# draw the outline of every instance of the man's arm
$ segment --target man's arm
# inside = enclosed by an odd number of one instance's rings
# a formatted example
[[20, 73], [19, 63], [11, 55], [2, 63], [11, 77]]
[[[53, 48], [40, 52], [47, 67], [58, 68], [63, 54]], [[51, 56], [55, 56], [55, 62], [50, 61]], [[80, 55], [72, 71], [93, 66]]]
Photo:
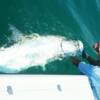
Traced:
[[86, 58], [87, 61], [91, 64], [96, 66], [100, 66], [100, 60], [96, 60], [92, 58], [92, 57], [88, 55]]
[[85, 52], [85, 50], [83, 50], [82, 55], [82, 57], [86, 59], [89, 63], [96, 66], [100, 66], [100, 60], [98, 58], [97, 60], [93, 59], [90, 55]]
[[71, 57], [71, 61], [77, 68], [78, 66], [81, 61], [81, 60], [76, 57]]
[[76, 64], [76, 68], [77, 66], [80, 71], [81, 72], [86, 75], [89, 76], [91, 76], [91, 74], [93, 67], [92, 68], [93, 65], [88, 64], [80, 60], [76, 57], [71, 57], [71, 61], [75, 66]]

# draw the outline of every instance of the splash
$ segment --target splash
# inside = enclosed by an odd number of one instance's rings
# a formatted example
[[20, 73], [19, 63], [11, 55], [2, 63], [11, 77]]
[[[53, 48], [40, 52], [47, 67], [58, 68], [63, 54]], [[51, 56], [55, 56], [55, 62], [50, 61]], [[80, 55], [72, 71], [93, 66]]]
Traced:
[[[83, 48], [83, 44], [79, 41], [66, 40], [64, 37], [60, 36], [41, 36], [37, 35], [35, 36], [31, 35], [29, 36], [21, 35], [21, 36], [20, 40], [17, 40], [17, 42], [10, 46], [5, 48], [6, 47], [2, 47], [0, 50], [0, 70], [1, 72], [12, 73], [16, 73], [22, 70], [26, 69], [30, 67], [42, 66], [45, 69], [43, 66], [49, 62], [59, 59], [63, 59], [64, 57], [76, 55], [77, 53], [81, 52]], [[19, 38], [19, 36], [20, 35], [15, 35], [18, 36], [17, 38]]]

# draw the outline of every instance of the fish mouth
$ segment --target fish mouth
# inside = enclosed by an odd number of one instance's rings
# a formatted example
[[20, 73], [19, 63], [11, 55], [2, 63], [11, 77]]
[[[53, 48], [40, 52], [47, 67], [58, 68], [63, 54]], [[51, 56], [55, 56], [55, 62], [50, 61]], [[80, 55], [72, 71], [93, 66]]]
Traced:
[[70, 40], [66, 41], [68, 40], [62, 40], [61, 43], [61, 48], [62, 52], [66, 55], [69, 55], [74, 56], [80, 53], [82, 53], [82, 52], [84, 48], [83, 44], [80, 40], [74, 41]]

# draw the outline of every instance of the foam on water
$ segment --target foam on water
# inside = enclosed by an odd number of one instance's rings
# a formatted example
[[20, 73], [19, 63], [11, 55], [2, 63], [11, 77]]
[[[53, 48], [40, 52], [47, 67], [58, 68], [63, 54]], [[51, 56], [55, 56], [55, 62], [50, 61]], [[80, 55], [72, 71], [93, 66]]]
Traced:
[[[27, 68], [36, 66], [45, 66], [47, 63], [58, 59], [61, 58], [69, 56], [75, 55], [83, 49], [83, 44], [79, 41], [66, 40], [64, 37], [60, 36], [38, 36], [32, 36], [34, 35], [27, 36], [21, 35], [21, 39], [19, 40], [14, 44], [10, 46], [5, 48], [6, 47], [1, 47], [0, 52], [0, 71], [2, 72], [11, 73], [15, 73]], [[16, 32], [16, 38], [19, 38], [19, 34], [18, 36]], [[42, 67], [44, 68], [46, 67]]]

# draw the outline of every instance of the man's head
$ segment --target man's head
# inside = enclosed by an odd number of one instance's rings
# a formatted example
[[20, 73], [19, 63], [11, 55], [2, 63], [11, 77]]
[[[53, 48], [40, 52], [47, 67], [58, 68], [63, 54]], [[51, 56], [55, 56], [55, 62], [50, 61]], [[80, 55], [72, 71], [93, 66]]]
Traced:
[[94, 44], [93, 47], [96, 52], [100, 55], [100, 42], [98, 42]]

